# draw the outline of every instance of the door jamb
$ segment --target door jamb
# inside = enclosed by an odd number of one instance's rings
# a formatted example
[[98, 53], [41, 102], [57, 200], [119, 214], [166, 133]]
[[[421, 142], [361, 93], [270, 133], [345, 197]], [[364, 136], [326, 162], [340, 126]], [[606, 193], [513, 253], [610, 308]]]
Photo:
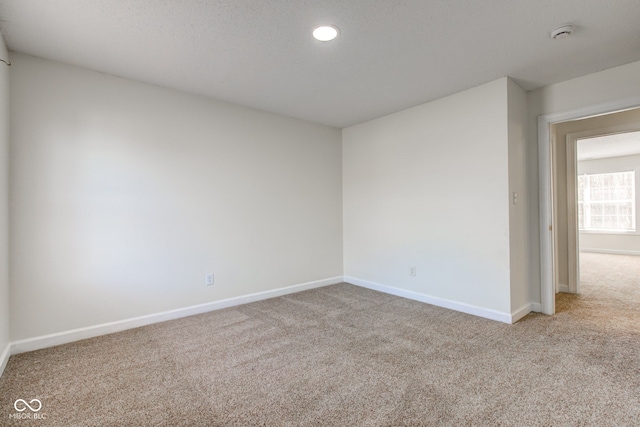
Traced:
[[567, 188], [566, 192], [567, 202], [568, 259], [568, 293], [578, 293], [579, 287], [579, 241], [577, 203], [577, 141], [583, 132], [566, 134], [566, 156]]

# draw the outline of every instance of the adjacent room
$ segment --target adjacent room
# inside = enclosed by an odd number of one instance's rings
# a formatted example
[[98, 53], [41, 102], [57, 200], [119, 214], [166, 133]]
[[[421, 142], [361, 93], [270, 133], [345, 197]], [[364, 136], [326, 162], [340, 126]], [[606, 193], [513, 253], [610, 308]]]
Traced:
[[640, 251], [637, 228], [640, 150], [632, 140], [640, 133], [640, 2], [625, 0], [610, 5], [598, 0], [462, 2], [366, 0], [322, 1], [0, 0], [0, 425], [97, 426], [127, 425], [202, 426], [634, 425], [640, 417]]
[[[579, 269], [576, 293], [583, 295], [593, 294], [596, 298], [616, 301], [609, 307], [614, 310], [636, 310], [640, 308], [637, 304], [640, 293], [640, 238], [637, 221], [640, 185], [640, 131], [634, 129], [640, 129], [640, 110], [635, 109], [616, 114], [623, 123], [612, 130], [616, 133], [604, 134], [602, 128], [581, 133], [575, 138], [576, 170], [576, 209], [572, 212], [577, 212]], [[600, 116], [606, 120], [607, 116]]]

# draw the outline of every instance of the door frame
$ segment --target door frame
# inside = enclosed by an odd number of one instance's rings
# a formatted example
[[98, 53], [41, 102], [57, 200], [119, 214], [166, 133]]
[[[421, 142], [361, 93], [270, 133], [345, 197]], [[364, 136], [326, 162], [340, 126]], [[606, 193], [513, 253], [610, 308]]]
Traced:
[[555, 234], [553, 219], [555, 213], [553, 203], [553, 163], [551, 129], [551, 125], [562, 122], [618, 112], [640, 107], [640, 96], [631, 98], [616, 100], [558, 113], [545, 114], [538, 117], [538, 151], [539, 207], [540, 265], [541, 307], [544, 314], [555, 315], [555, 297], [556, 281], [555, 277], [557, 269], [555, 263], [554, 232]]
[[571, 133], [566, 135], [566, 157], [567, 187], [566, 189], [567, 203], [568, 259], [568, 293], [579, 293], [579, 239], [577, 203], [577, 140], [584, 136], [588, 136], [590, 131], [584, 131], [582, 132]]
[[640, 131], [640, 122], [635, 121], [621, 124], [591, 129], [570, 133], [566, 135], [567, 171], [567, 187], [566, 191], [567, 199], [568, 256], [568, 293], [579, 293], [579, 235], [577, 209], [577, 140], [614, 135], [624, 133]]

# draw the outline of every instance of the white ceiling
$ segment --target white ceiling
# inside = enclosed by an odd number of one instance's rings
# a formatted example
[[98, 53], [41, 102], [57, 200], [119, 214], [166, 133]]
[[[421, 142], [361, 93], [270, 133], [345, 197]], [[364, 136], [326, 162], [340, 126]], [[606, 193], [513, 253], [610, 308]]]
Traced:
[[[342, 128], [432, 100], [509, 75], [527, 90], [640, 60], [640, 0], [466, 0], [25, 0], [0, 0], [0, 28], [11, 50], [82, 66], [93, 70], [214, 97], [218, 99]], [[322, 22], [339, 26], [342, 35], [334, 42], [324, 43], [311, 39], [311, 29]], [[549, 32], [567, 21], [575, 25], [574, 35], [562, 40], [551, 40]]]
[[577, 140], [577, 158], [579, 161], [586, 160], [640, 154], [640, 132], [629, 132]]

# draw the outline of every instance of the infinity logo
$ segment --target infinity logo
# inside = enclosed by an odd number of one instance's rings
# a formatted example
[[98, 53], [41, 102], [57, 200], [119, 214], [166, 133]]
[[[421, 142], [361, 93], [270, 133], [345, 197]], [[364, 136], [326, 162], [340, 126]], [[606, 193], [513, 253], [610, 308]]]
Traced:
[[[37, 399], [32, 399], [28, 404], [25, 400], [21, 399], [17, 399], [14, 403], [14, 408], [19, 412], [24, 412], [28, 407], [31, 411], [36, 412], [40, 411], [42, 407], [42, 405], [41, 401]], [[19, 408], [19, 403], [21, 403], [26, 407]], [[37, 404], [37, 408], [35, 404], [33, 408], [30, 404], [34, 404], [35, 401]]]

